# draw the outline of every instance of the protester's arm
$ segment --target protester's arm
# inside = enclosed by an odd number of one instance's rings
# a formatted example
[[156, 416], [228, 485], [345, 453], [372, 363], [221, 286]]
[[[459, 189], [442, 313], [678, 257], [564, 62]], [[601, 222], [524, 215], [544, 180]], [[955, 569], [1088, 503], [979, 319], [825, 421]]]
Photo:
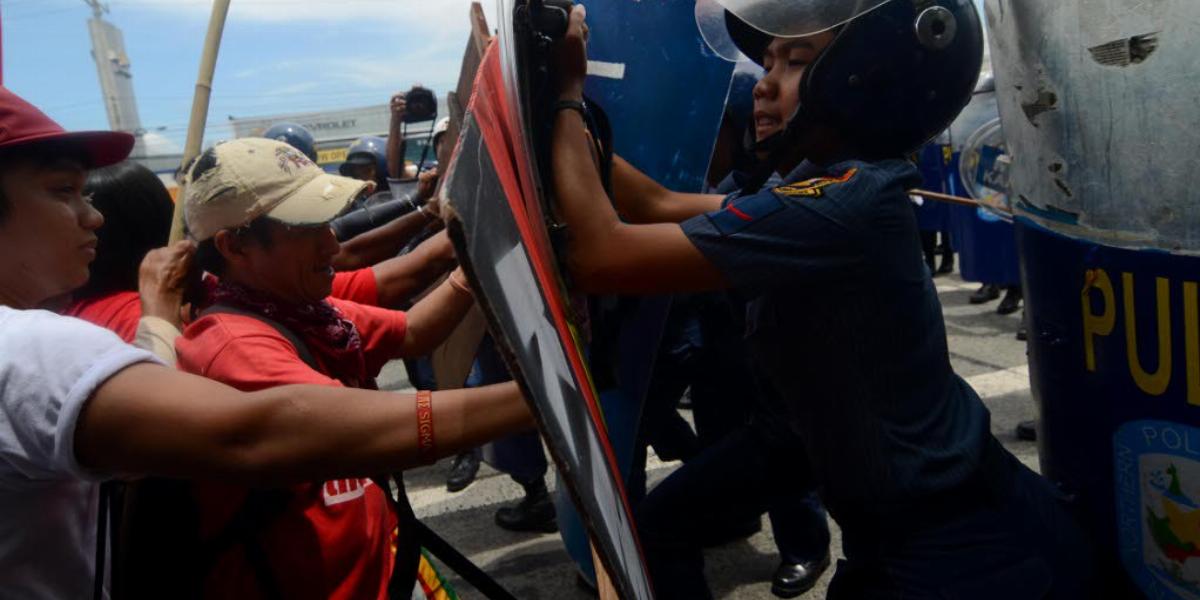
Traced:
[[453, 247], [446, 232], [442, 231], [422, 243], [407, 254], [386, 260], [372, 267], [376, 280], [379, 306], [390, 308], [397, 308], [428, 288], [437, 278], [456, 265], [456, 260]]
[[445, 282], [413, 306], [407, 313], [407, 325], [404, 344], [402, 350], [403, 356], [420, 356], [428, 354], [448, 338], [458, 324], [474, 304], [474, 300], [461, 269], [456, 269]]
[[[725, 283], [720, 273], [689, 240], [678, 224], [655, 224], [633, 225], [622, 223], [608, 201], [594, 163], [581, 116], [574, 110], [560, 110], [556, 116], [553, 138], [553, 175], [559, 211], [566, 222], [570, 239], [568, 263], [575, 281], [584, 291], [598, 293], [652, 293], [708, 290], [724, 287]], [[557, 49], [557, 65], [561, 99], [577, 101], [582, 97], [583, 80], [586, 74], [586, 55], [583, 29], [584, 9], [578, 5], [572, 10], [568, 33]]]
[[150, 316], [144, 316], [139, 319], [133, 345], [149, 352], [169, 366], [176, 366], [177, 358], [174, 343], [181, 335], [178, 326], [158, 317]]
[[153, 317], [164, 321], [177, 329], [181, 327], [180, 309], [187, 286], [187, 279], [196, 247], [193, 242], [184, 240], [167, 247], [151, 250], [143, 259], [139, 268], [139, 294], [143, 317]]
[[699, 215], [720, 209], [724, 197], [720, 195], [678, 193], [667, 189], [618, 156], [613, 160], [613, 195], [621, 216], [630, 222], [642, 224], [651, 223], [679, 223]]
[[404, 93], [397, 93], [391, 98], [390, 103], [391, 116], [386, 150], [387, 166], [388, 170], [387, 177], [393, 179], [402, 179], [404, 172], [405, 141], [403, 137], [402, 126], [406, 110], [406, 99]]
[[359, 235], [341, 244], [339, 252], [334, 258], [333, 263], [335, 269], [339, 271], [354, 270], [371, 266], [395, 256], [435, 218], [426, 211], [415, 211], [404, 216]]
[[470, 389], [434, 392], [432, 401], [435, 448], [431, 455], [418, 457], [416, 404], [413, 395], [321, 386], [285, 386], [247, 394], [213, 381], [150, 364], [137, 364], [119, 372], [97, 388], [81, 414], [75, 432], [76, 457], [82, 466], [100, 473], [147, 474], [187, 478], [211, 478], [258, 485], [276, 485], [303, 481], [365, 476], [402, 470], [476, 446], [492, 439], [533, 427], [533, 420], [516, 386], [511, 383]]

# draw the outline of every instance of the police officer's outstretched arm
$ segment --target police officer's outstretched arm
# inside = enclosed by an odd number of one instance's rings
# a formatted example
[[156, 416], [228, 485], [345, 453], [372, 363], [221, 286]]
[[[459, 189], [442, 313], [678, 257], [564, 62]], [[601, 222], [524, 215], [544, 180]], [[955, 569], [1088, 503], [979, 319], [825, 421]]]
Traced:
[[613, 166], [613, 196], [619, 212], [624, 219], [633, 223], [680, 223], [696, 216], [720, 209], [724, 196], [708, 194], [692, 194], [675, 192], [662, 186], [619, 156], [615, 156]]
[[612, 168], [612, 194], [621, 216], [631, 223], [682, 223], [692, 217], [720, 209], [724, 197], [719, 194], [674, 192], [662, 186], [621, 157], [613, 155]]
[[[553, 159], [554, 181], [559, 211], [568, 226], [571, 241], [568, 263], [575, 280], [585, 291], [601, 293], [653, 293], [718, 289], [727, 285], [720, 272], [690, 241], [677, 223], [627, 224], [621, 222], [608, 200], [593, 159], [582, 117], [574, 110], [560, 110], [555, 117]], [[556, 50], [560, 100], [577, 101], [581, 99], [586, 67], [584, 8], [577, 5], [572, 12], [568, 32]]]

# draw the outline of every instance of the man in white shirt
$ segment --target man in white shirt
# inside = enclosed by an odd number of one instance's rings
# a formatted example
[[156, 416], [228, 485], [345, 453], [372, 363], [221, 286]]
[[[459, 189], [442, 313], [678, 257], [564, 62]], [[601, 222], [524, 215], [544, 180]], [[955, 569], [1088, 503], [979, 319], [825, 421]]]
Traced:
[[85, 598], [93, 595], [96, 568], [99, 481], [150, 474], [177, 477], [199, 477], [264, 484], [357, 477], [399, 470], [476, 446], [489, 439], [532, 427], [532, 419], [515, 385], [434, 393], [431, 403], [418, 412], [416, 396], [329, 387], [291, 386], [246, 393], [162, 366], [151, 354], [124, 344], [115, 334], [84, 322], [34, 309], [83, 284], [96, 249], [94, 231], [104, 221], [81, 194], [87, 170], [122, 161], [133, 146], [132, 135], [109, 132], [69, 133], [15, 94], [0, 86], [0, 598]]

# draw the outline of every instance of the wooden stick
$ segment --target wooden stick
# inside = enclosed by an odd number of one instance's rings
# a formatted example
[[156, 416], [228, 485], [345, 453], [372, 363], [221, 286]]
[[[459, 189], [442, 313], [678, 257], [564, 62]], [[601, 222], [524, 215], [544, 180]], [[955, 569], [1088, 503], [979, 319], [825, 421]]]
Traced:
[[976, 207], [984, 205], [973, 199], [964, 197], [945, 194], [921, 189], [913, 189], [908, 192], [909, 194], [923, 197], [927, 199], [966, 206]]
[[[207, 120], [213, 80], [218, 52], [229, 7], [230, 0], [214, 0], [212, 12], [202, 54], [183, 157], [182, 166], [188, 165], [200, 152]], [[181, 188], [178, 200], [175, 204], [169, 241], [173, 244], [183, 238], [183, 191]]]
[[593, 560], [593, 565], [596, 578], [597, 592], [599, 600], [620, 600], [620, 597], [615, 588], [608, 573], [599, 557], [594, 544], [591, 548]]

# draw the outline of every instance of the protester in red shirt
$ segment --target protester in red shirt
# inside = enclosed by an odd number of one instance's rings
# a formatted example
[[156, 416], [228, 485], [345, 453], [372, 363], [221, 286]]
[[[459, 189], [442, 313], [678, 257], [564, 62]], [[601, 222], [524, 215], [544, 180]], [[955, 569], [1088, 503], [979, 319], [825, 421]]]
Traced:
[[[166, 245], [173, 212], [173, 201], [159, 177], [142, 165], [128, 161], [90, 172], [83, 192], [92, 198], [93, 205], [106, 219], [97, 232], [97, 258], [90, 267], [88, 283], [71, 294], [71, 301], [62, 312], [112, 330], [127, 342], [133, 342], [139, 321], [145, 315], [160, 318], [177, 328], [182, 328], [179, 307], [182, 301], [183, 281], [168, 281], [163, 278], [187, 272], [173, 263], [159, 264], [142, 271], [139, 281], [139, 266], [148, 251]], [[374, 306], [401, 307], [455, 265], [455, 259], [449, 239], [442, 232], [403, 256], [394, 257], [373, 266], [336, 273], [331, 296]], [[342, 251], [336, 260], [344, 260]]]
[[[340, 248], [328, 223], [366, 183], [329, 175], [285, 143], [248, 137], [218, 145], [201, 156], [187, 174], [183, 201], [188, 233], [198, 244], [197, 265], [220, 279], [210, 296], [211, 304], [176, 343], [180, 368], [247, 391], [298, 383], [374, 388], [374, 378], [388, 360], [427, 353], [448, 336], [474, 302], [460, 270], [405, 313], [328, 297], [334, 278], [333, 261]], [[307, 483], [289, 488], [291, 497], [283, 514], [258, 527], [256, 539], [267, 557], [282, 595], [291, 598], [385, 598], [393, 560], [392, 533], [396, 525], [385, 493], [365, 478]], [[205, 584], [207, 597], [258, 597], [260, 579], [238, 546], [217, 558]], [[195, 484], [203, 537], [224, 530], [245, 500], [248, 489], [222, 484]]]
[[97, 239], [96, 258], [90, 266], [88, 282], [72, 293], [72, 301], [62, 314], [79, 317], [112, 330], [127, 342], [132, 342], [140, 319], [145, 314], [162, 318], [179, 327], [178, 297], [172, 307], [171, 298], [154, 294], [144, 298], [139, 297], [139, 266], [148, 251], [167, 245], [173, 205], [170, 195], [158, 176], [142, 165], [127, 161], [116, 165], [91, 171], [83, 192], [92, 199], [94, 208], [105, 217], [104, 223], [96, 232]]

